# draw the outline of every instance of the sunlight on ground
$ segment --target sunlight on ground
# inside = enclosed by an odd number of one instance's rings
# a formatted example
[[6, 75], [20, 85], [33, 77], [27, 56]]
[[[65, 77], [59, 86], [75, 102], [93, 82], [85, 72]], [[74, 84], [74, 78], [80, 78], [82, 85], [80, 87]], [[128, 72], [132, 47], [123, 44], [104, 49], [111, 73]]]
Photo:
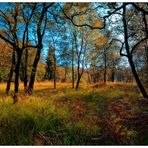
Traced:
[[[53, 89], [53, 82], [36, 82], [35, 85], [34, 94], [30, 96], [23, 93], [23, 83], [20, 84], [21, 93], [19, 95], [19, 102], [13, 106], [12, 101], [12, 90], [9, 96], [5, 96], [5, 90], [6, 84], [0, 84], [0, 126], [1, 124], [0, 133], [0, 144], [24, 144], [43, 145], [50, 144], [48, 145], [57, 144], [95, 144], [112, 144], [116, 143], [121, 144], [131, 144], [135, 143], [136, 137], [136, 132], [134, 129], [126, 127], [125, 123], [117, 122], [125, 118], [129, 118], [141, 109], [137, 105], [136, 99], [141, 97], [137, 88], [135, 84], [115, 83], [89, 85], [87, 84], [81, 84], [79, 90], [72, 89], [70, 83], [57, 83], [57, 89]], [[113, 138], [122, 136], [117, 141]], [[11, 138], [15, 136], [15, 140]], [[119, 114], [116, 114], [118, 110]], [[122, 127], [122, 130], [119, 128]], [[33, 136], [34, 131], [35, 135]]]

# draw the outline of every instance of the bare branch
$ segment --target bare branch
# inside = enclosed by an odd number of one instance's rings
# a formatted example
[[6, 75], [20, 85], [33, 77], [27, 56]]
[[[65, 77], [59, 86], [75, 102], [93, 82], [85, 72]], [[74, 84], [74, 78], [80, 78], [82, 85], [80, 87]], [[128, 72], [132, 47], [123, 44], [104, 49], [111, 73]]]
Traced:
[[141, 44], [139, 43], [141, 43], [146, 40], [148, 40], [148, 38], [144, 37], [146, 38], [144, 38], [134, 45], [131, 51], [131, 55], [132, 55], [137, 46]]
[[11, 46], [16, 47], [16, 45], [12, 42], [0, 34], [0, 38], [2, 39], [11, 45]]
[[[69, 17], [59, 3], [59, 6], [61, 9], [66, 18], [66, 19], [70, 20], [73, 25], [79, 27], [88, 27], [92, 29], [104, 29], [106, 25], [106, 19], [112, 15], [116, 13], [118, 13], [116, 12], [123, 8], [123, 6], [120, 7], [115, 9], [113, 12], [111, 12], [107, 15], [103, 17], [103, 26], [99, 27], [95, 27], [85, 23], [86, 24], [76, 24], [74, 21], [74, 17], [83, 13], [86, 13], [86, 11], [79, 13], [76, 14], [71, 16], [72, 17]], [[100, 7], [96, 7], [95, 9], [99, 8]]]
[[124, 53], [122, 53], [123, 48], [124, 46], [124, 42], [120, 41], [122, 40], [116, 39], [112, 39], [112, 41], [116, 41], [120, 42], [121, 45], [120, 50], [120, 55], [123, 56], [128, 57], [128, 55]]
[[147, 15], [148, 15], [148, 11], [145, 10], [134, 3], [130, 3], [128, 4], [132, 4], [137, 10], [142, 12], [146, 14]]
[[[83, 24], [79, 25], [81, 24], [76, 24], [73, 19], [75, 17], [69, 17], [61, 6], [59, 3], [59, 5], [62, 11], [66, 18], [66, 19], [70, 20], [73, 25], [79, 27], [88, 27], [92, 29], [104, 29], [105, 27], [105, 25], [104, 25], [101, 27], [94, 27], [88, 24]], [[104, 22], [104, 24], [105, 24], [105, 23]]]

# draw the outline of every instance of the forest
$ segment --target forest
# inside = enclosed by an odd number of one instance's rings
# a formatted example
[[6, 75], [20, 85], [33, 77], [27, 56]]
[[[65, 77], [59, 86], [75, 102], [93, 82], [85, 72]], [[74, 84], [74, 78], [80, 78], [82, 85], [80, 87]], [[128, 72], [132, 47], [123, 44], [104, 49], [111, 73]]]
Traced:
[[24, 2], [0, 2], [0, 145], [148, 145], [148, 3], [124, 2]]

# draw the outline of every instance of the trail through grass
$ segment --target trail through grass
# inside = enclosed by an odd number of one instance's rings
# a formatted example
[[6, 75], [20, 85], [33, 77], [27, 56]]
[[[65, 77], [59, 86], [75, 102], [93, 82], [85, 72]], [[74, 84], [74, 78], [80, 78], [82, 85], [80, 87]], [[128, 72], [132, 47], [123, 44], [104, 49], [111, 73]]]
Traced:
[[[147, 106], [140, 106], [137, 101], [141, 96], [136, 86], [132, 84], [110, 83], [106, 85], [98, 84], [97, 87], [81, 84], [81, 88], [78, 90], [71, 89], [71, 84], [67, 83], [57, 83], [58, 88], [55, 90], [52, 83], [48, 82], [35, 83], [35, 90], [33, 95], [29, 96], [23, 93], [23, 86], [21, 83], [20, 87], [19, 102], [14, 105], [12, 104], [11, 91], [9, 96], [5, 95], [5, 84], [0, 84], [0, 144], [3, 145], [86, 145], [129, 144], [148, 144], [147, 126], [147, 117], [143, 117], [146, 121], [141, 121], [137, 120], [137, 115], [143, 111], [147, 112]], [[142, 125], [139, 123], [135, 126], [131, 121], [131, 119], [138, 121], [136, 122], [146, 122]], [[139, 128], [145, 128], [144, 131]]]

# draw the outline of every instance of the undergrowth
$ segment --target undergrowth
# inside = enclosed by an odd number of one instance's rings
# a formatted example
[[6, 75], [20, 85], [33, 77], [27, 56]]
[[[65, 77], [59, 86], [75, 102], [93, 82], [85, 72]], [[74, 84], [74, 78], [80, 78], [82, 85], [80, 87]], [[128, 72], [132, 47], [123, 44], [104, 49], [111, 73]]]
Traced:
[[[108, 85], [104, 87], [92, 88], [87, 89], [85, 88], [80, 88], [80, 90], [72, 90], [69, 86], [65, 87], [61, 87], [55, 90], [46, 86], [48, 85], [42, 85], [42, 90], [37, 89], [32, 96], [29, 96], [20, 94], [20, 98], [17, 104], [13, 105], [11, 95], [7, 96], [3, 93], [5, 89], [1, 88], [0, 105], [0, 144], [3, 145], [108, 145], [141, 144], [147, 144], [148, 140], [148, 136], [145, 131], [147, 130], [147, 117], [144, 116], [143, 119], [145, 123], [144, 125], [139, 124], [141, 123], [137, 119], [137, 115], [145, 110], [146, 112], [146, 107], [144, 108], [138, 105], [137, 100], [140, 96], [135, 88], [131, 93], [131, 89], [135, 87], [130, 85]], [[145, 129], [144, 134], [141, 139], [139, 138], [142, 133], [140, 132], [140, 128], [142, 129], [143, 126]], [[138, 122], [138, 126], [133, 124], [132, 120]]]

